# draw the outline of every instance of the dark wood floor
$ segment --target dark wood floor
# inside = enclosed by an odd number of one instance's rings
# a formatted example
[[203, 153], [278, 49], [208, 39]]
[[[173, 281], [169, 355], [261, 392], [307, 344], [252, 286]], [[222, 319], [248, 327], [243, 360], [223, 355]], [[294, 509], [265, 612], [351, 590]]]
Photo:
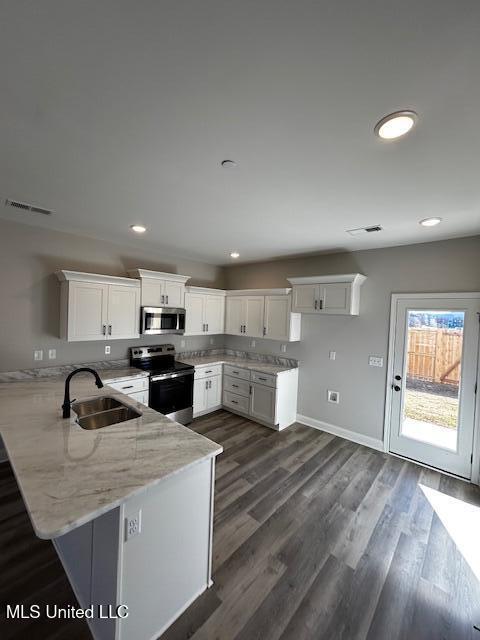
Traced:
[[[480, 587], [419, 488], [420, 483], [480, 505], [480, 491], [471, 485], [298, 424], [280, 433], [222, 411], [195, 421], [191, 427], [223, 445], [225, 452], [217, 459], [216, 502], [214, 534], [214, 586], [202, 595], [163, 636], [161, 640], [323, 640], [399, 640], [480, 640], [480, 634], [472, 625], [480, 621]], [[35, 538], [8, 464], [0, 464], [0, 608], [8, 602], [75, 604], [75, 599], [51, 544]], [[0, 638], [91, 639], [85, 623], [68, 621], [18, 621], [7, 629], [1, 619]]]

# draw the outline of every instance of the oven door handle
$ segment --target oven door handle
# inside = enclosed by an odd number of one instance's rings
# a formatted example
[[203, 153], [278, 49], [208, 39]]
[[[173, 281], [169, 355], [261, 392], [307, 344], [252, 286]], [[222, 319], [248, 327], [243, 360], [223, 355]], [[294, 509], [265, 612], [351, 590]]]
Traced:
[[194, 374], [194, 373], [193, 369], [192, 371], [188, 371], [176, 373], [171, 373], [159, 375], [154, 375], [156, 376], [151, 377], [151, 382], [155, 382], [160, 381], [177, 378], [179, 377], [183, 377]]

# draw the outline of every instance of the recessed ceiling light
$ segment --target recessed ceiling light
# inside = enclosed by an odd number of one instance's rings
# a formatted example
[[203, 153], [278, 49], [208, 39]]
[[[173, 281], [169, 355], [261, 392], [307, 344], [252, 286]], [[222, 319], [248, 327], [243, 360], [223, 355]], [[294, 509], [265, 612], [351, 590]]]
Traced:
[[437, 217], [433, 217], [429, 218], [426, 218], [422, 220], [419, 221], [419, 224], [426, 227], [432, 227], [437, 225], [441, 223], [442, 219], [443, 218]]
[[232, 252], [231, 251], [230, 256], [231, 258], [236, 259], [240, 257], [240, 254], [236, 251]]
[[140, 234], [145, 232], [146, 231], [146, 227], [142, 225], [136, 224], [134, 224], [130, 226], [130, 228], [133, 232], [138, 233]]
[[237, 165], [237, 163], [236, 162], [232, 160], [227, 159], [221, 162], [221, 164], [222, 168], [231, 169], [236, 167]]
[[375, 126], [374, 131], [379, 137], [386, 140], [390, 140], [398, 138], [408, 133], [416, 123], [418, 119], [418, 115], [414, 111], [408, 110], [393, 112], [381, 119]]

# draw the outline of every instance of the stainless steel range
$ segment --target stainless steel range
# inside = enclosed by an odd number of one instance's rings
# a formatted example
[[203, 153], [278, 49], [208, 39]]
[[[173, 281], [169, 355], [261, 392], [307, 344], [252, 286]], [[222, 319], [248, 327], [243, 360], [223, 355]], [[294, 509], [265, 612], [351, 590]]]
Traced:
[[175, 347], [171, 343], [162, 345], [145, 347], [135, 347], [130, 349], [130, 361], [132, 366], [150, 372], [150, 382], [149, 406], [155, 410], [182, 424], [189, 424], [193, 418], [193, 395], [194, 367], [175, 360]]

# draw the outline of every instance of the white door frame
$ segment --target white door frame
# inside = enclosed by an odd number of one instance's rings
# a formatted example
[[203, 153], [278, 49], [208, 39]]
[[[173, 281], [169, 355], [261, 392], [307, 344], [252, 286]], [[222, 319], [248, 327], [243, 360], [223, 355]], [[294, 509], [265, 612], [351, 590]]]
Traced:
[[[384, 425], [384, 451], [392, 455], [396, 455], [390, 453], [390, 433], [392, 413], [392, 400], [393, 394], [392, 383], [394, 372], [394, 351], [397, 315], [396, 312], [397, 301], [405, 299], [480, 299], [480, 292], [462, 292], [444, 293], [410, 293], [392, 294], [391, 300], [387, 371], [386, 386], [386, 395]], [[476, 396], [474, 426], [473, 451], [472, 473], [471, 482], [480, 486], [480, 436], [479, 432], [480, 416], [480, 392]], [[480, 361], [479, 357], [477, 365], [477, 382], [479, 377]]]

